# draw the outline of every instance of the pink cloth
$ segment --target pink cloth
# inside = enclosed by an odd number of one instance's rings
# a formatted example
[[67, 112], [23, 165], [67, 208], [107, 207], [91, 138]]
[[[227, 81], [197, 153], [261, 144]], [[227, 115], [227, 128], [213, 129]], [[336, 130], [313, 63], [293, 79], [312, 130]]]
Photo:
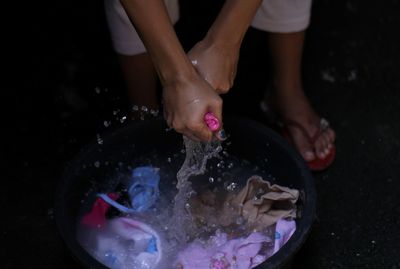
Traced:
[[[106, 214], [110, 206], [109, 204], [105, 202], [102, 198], [97, 198], [92, 207], [91, 211], [83, 216], [81, 223], [82, 224], [90, 228], [100, 228], [104, 226], [106, 222]], [[119, 195], [116, 193], [111, 193], [106, 195], [113, 200], [114, 200], [118, 199]]]
[[83, 245], [89, 253], [90, 253], [100, 262], [112, 269], [124, 269], [128, 268], [143, 269], [151, 269], [155, 268], [162, 258], [162, 250], [161, 241], [157, 233], [151, 227], [146, 224], [130, 218], [121, 217], [109, 220], [106, 230], [95, 230], [93, 236]]
[[264, 243], [271, 243], [272, 240], [268, 237], [260, 233], [256, 232], [251, 234], [245, 238], [240, 238], [229, 240], [226, 233], [218, 233], [218, 231], [214, 237], [213, 235], [207, 243], [203, 243], [197, 240], [189, 244], [187, 248], [182, 251], [178, 254], [178, 268], [189, 269], [226, 269], [230, 268], [245, 269], [249, 269], [254, 267], [266, 260], [266, 256], [258, 254]]
[[275, 234], [275, 239], [274, 250], [273, 254], [277, 252], [290, 238], [292, 236], [296, 229], [296, 222], [293, 220], [289, 220], [281, 219], [276, 223]]
[[[254, 232], [246, 238], [240, 238], [229, 240], [226, 233], [217, 233], [214, 237], [213, 235], [206, 244], [197, 240], [188, 245], [189, 246], [178, 254], [178, 268], [187, 269], [249, 269], [254, 267], [260, 264], [277, 252], [290, 238], [296, 230], [296, 222], [292, 220], [279, 219], [276, 224], [275, 235], [273, 246], [271, 244], [272, 240], [268, 237], [258, 232]], [[263, 244], [271, 245], [265, 253], [260, 253]]]

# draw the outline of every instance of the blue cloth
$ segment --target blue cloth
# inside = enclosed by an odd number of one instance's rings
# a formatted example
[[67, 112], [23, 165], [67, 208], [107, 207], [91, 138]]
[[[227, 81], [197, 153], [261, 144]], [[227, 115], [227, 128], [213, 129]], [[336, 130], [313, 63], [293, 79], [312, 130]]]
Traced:
[[132, 175], [132, 183], [128, 190], [130, 197], [131, 201], [132, 209], [137, 212], [141, 212], [146, 210], [152, 206], [155, 203], [159, 196], [159, 190], [158, 186], [160, 181], [159, 170], [150, 166], [143, 167], [139, 167], [133, 170]]
[[152, 238], [150, 240], [146, 249], [146, 252], [151, 253], [152, 253], [152, 254], [157, 252], [158, 251], [157, 248], [157, 241], [156, 237], [152, 236]]
[[160, 179], [159, 173], [159, 169], [151, 166], [136, 167], [132, 172], [132, 176], [127, 186], [128, 190], [129, 199], [130, 199], [131, 208], [126, 207], [111, 199], [105, 194], [98, 194], [103, 200], [125, 213], [130, 213], [141, 212], [145, 211], [155, 204], [156, 201], [159, 197], [159, 187], [158, 187]]

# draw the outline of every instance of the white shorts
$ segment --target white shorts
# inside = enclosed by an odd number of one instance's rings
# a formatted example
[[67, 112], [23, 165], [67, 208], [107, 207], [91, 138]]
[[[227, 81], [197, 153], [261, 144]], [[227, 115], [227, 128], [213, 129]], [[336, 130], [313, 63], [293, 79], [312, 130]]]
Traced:
[[[265, 31], [277, 33], [287, 33], [305, 30], [309, 26], [312, 0], [264, 0], [256, 14], [251, 24], [255, 28]], [[109, 27], [114, 48], [117, 53], [124, 55], [134, 55], [146, 52], [146, 50], [137, 33], [126, 13], [119, 0], [104, 0], [106, 15]], [[179, 9], [178, 0], [164, 0], [172, 22], [175, 24], [179, 18]]]

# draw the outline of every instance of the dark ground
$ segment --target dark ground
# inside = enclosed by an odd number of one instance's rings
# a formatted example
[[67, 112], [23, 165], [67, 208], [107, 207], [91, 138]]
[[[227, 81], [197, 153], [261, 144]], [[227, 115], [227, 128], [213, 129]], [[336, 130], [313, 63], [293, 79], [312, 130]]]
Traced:
[[[307, 38], [304, 66], [304, 76], [307, 94], [319, 112], [330, 120], [338, 135], [336, 161], [328, 171], [315, 175], [318, 196], [317, 216], [311, 235], [297, 256], [295, 268], [374, 268], [391, 269], [400, 268], [400, 150], [400, 73], [398, 65], [400, 61], [400, 43], [398, 31], [400, 24], [400, 1], [348, 1], [317, 0], [314, 4], [312, 23]], [[127, 107], [126, 98], [110, 43], [100, 1], [53, 2], [47, 5], [36, 3], [23, 9], [21, 16], [26, 24], [16, 28], [8, 39], [11, 48], [2, 52], [12, 60], [4, 65], [10, 73], [5, 79], [11, 79], [10, 86], [2, 85], [7, 118], [2, 125], [5, 135], [1, 148], [5, 168], [2, 173], [1, 202], [3, 215], [1, 219], [1, 268], [77, 268], [65, 250], [55, 228], [53, 208], [54, 189], [65, 163], [73, 157], [81, 147], [103, 130], [105, 120], [111, 120], [114, 127], [117, 123], [112, 111], [121, 108], [120, 116]], [[225, 100], [227, 113], [232, 113], [239, 100], [244, 101], [243, 108], [253, 108], [267, 83], [268, 68], [263, 63], [268, 60], [264, 47], [266, 35], [251, 29], [244, 44], [236, 86]], [[204, 9], [195, 1], [186, 1], [182, 9], [192, 12], [190, 16], [184, 15], [177, 28], [187, 48], [203, 34], [208, 21], [201, 16]], [[250, 109], [247, 115], [259, 119], [255, 109]], [[188, 24], [195, 28], [195, 35], [187, 33]]]

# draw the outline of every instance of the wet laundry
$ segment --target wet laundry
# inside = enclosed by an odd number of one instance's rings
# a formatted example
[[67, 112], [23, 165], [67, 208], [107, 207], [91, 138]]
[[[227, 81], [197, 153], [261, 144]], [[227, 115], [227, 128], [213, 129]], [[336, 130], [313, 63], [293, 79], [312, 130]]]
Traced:
[[248, 236], [229, 240], [227, 234], [217, 231], [215, 235], [210, 237], [210, 239], [206, 242], [201, 242], [200, 240], [196, 240], [191, 243], [182, 251], [178, 255], [177, 264], [177, 268], [186, 269], [226, 269], [230, 268], [245, 269], [253, 268], [266, 260], [267, 256], [258, 254], [265, 243], [272, 243], [272, 239], [258, 232], [252, 233]]
[[[106, 266], [113, 269], [127, 268], [148, 269], [163, 268], [162, 256], [168, 256], [168, 263], [172, 262], [171, 267], [181, 269], [250, 269], [262, 263], [280, 249], [290, 238], [296, 229], [296, 204], [299, 194], [297, 190], [271, 184], [258, 176], [253, 176], [248, 179], [245, 187], [236, 192], [215, 193], [209, 189], [190, 199], [190, 211], [193, 220], [200, 229], [205, 226], [213, 226], [213, 228], [204, 230], [203, 234], [197, 234], [196, 238], [176, 250], [173, 257], [167, 252], [163, 253], [161, 236], [165, 239], [166, 235], [160, 230], [155, 231], [150, 225], [135, 219], [136, 213], [141, 213], [154, 206], [159, 198], [159, 170], [150, 166], [142, 166], [134, 169], [128, 183], [122, 187], [127, 189], [128, 197], [119, 193], [99, 194], [90, 211], [83, 216], [81, 223], [84, 228], [83, 235], [80, 240], [81, 244], [93, 257]], [[111, 205], [123, 213], [129, 213], [130, 217], [117, 216], [111, 219], [105, 217]], [[131, 204], [126, 206], [119, 203]], [[163, 242], [166, 247], [168, 242]]]
[[133, 213], [146, 211], [148, 209], [153, 206], [159, 197], [159, 184], [160, 178], [159, 173], [159, 169], [151, 166], [144, 166], [135, 168], [132, 172], [132, 175], [127, 185], [127, 191], [129, 196], [131, 208], [124, 206], [110, 198], [105, 194], [98, 194], [102, 199], [122, 212], [127, 213]]
[[217, 231], [215, 235], [210, 237], [208, 241], [204, 242], [200, 240], [196, 240], [191, 243], [182, 251], [178, 255], [177, 268], [182, 269], [229, 269], [233, 268], [240, 269], [250, 269], [260, 264], [277, 252], [290, 238], [296, 230], [296, 224], [294, 220], [279, 219], [275, 226], [275, 233], [272, 239], [263, 233], [257, 232], [252, 232], [249, 236], [232, 239], [230, 239], [228, 234]]
[[237, 193], [229, 193], [224, 197], [211, 191], [206, 191], [198, 196], [194, 197], [190, 200], [191, 209], [191, 213], [195, 221], [202, 225], [211, 225], [209, 226], [221, 225], [226, 227], [232, 225], [245, 223], [250, 228], [260, 231], [276, 223], [279, 219], [286, 218], [296, 218], [296, 203], [299, 197], [299, 192], [298, 190], [280, 186], [275, 184], [271, 185], [270, 182], [264, 180], [259, 176], [253, 176], [248, 179], [245, 187]]
[[[104, 198], [97, 198], [94, 203], [90, 211], [83, 216], [80, 223], [87, 227], [92, 228], [100, 228], [104, 226], [106, 222], [106, 214], [110, 207], [111, 206], [102, 199]], [[116, 193], [112, 193], [105, 195], [110, 200], [115, 201], [120, 196]]]
[[92, 230], [91, 239], [82, 244], [88, 252], [100, 262], [112, 269], [123, 269], [127, 268], [144, 269], [150, 269], [155, 268], [162, 258], [162, 249], [160, 237], [151, 227], [139, 221], [129, 218], [121, 217], [108, 220], [106, 229], [102, 231], [100, 230]]

